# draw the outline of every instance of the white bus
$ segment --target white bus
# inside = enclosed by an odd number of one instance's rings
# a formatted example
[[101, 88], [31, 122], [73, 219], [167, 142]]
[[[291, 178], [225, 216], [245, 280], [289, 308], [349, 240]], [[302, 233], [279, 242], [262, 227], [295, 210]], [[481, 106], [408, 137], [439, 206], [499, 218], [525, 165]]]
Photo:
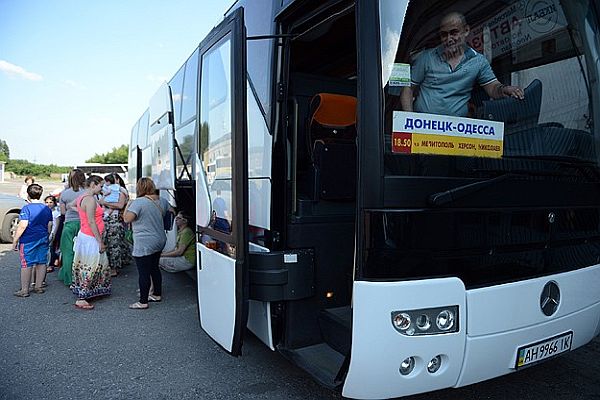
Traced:
[[[596, 0], [557, 1], [485, 0], [412, 1], [404, 0], [250, 0], [236, 2], [170, 81], [161, 87], [132, 131], [130, 176], [152, 176], [177, 207], [196, 216], [198, 261], [196, 270], [200, 325], [228, 353], [241, 356], [244, 336], [252, 332], [271, 349], [281, 353], [325, 385], [339, 388], [346, 397], [363, 399], [396, 397], [471, 384], [520, 370], [585, 345], [600, 333], [600, 174], [598, 170], [600, 105], [600, 61], [599, 6]], [[445, 112], [430, 114], [402, 111], [401, 96], [421, 55], [440, 45], [439, 21], [450, 12], [462, 13], [470, 27], [468, 46], [486, 58], [501, 83], [525, 88], [525, 100], [487, 98], [479, 87], [468, 93], [468, 115], [458, 117]]]
[[[72, 169], [79, 169], [87, 175], [98, 175], [103, 177], [108, 174], [115, 173], [121, 176], [121, 178], [127, 183], [128, 173], [128, 164], [120, 164], [114, 163], [110, 164], [96, 163], [86, 163], [82, 164], [76, 165]], [[62, 180], [66, 182], [66, 178]]]

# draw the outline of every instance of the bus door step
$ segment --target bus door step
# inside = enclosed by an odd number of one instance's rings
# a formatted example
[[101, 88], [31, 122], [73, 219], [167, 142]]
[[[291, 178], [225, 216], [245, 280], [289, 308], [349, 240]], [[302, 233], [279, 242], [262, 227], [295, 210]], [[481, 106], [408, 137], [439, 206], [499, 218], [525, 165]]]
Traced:
[[280, 352], [286, 357], [309, 374], [322, 385], [331, 389], [337, 388], [342, 383], [337, 380], [340, 369], [343, 367], [345, 359], [343, 355], [333, 349], [325, 343], [318, 344], [296, 349], [281, 349]]
[[325, 342], [332, 348], [345, 356], [349, 355], [351, 347], [352, 319], [352, 310], [350, 306], [332, 308], [323, 310], [319, 315], [319, 324], [322, 336]]

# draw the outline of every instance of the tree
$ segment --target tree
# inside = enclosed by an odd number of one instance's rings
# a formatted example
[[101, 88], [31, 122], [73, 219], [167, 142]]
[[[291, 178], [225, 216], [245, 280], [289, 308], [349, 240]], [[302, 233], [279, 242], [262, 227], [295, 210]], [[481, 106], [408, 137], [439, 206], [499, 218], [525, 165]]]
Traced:
[[0, 139], [0, 161], [8, 161], [10, 157], [10, 153], [8, 145], [5, 141]]
[[85, 162], [89, 163], [115, 164], [128, 164], [129, 146], [125, 144], [118, 147], [114, 147], [110, 152], [103, 154], [96, 154]]
[[49, 176], [53, 173], [65, 173], [69, 172], [70, 168], [66, 167], [57, 166], [54, 164], [44, 165], [46, 164], [35, 164], [25, 160], [16, 159], [12, 159], [7, 161], [6, 168], [7, 171], [11, 171], [18, 175]]

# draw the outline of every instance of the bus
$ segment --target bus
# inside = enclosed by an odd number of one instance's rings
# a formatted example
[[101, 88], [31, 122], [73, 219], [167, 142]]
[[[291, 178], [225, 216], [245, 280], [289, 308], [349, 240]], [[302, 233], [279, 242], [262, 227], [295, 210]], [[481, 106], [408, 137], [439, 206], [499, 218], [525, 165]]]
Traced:
[[[598, 167], [600, 122], [600, 10], [597, 0], [458, 0], [436, 1], [396, 0], [242, 0], [235, 2], [174, 75], [160, 87], [131, 132], [130, 177], [152, 176], [174, 206], [194, 216], [197, 235], [197, 289], [200, 326], [225, 352], [241, 356], [245, 335], [252, 334], [328, 387], [341, 389], [343, 396], [360, 399], [389, 398], [469, 385], [530, 367], [588, 344], [600, 331], [600, 171]], [[418, 74], [419, 58], [440, 48], [440, 22], [451, 13], [463, 15], [463, 52], [489, 66], [501, 84], [524, 89], [524, 100], [501, 96], [491, 99], [478, 83], [463, 93], [465, 113], [409, 111], [402, 98]], [[449, 72], [479, 74], [466, 61]], [[442, 85], [434, 73], [432, 88]]]
[[[84, 174], [89, 175], [98, 175], [102, 176], [113, 173], [119, 174], [124, 181], [127, 182], [128, 172], [128, 164], [122, 164], [114, 163], [110, 164], [94, 163], [86, 163], [82, 164], [76, 165], [72, 168], [81, 170]], [[62, 179], [63, 182], [66, 182], [68, 178], [68, 174], [63, 174]]]

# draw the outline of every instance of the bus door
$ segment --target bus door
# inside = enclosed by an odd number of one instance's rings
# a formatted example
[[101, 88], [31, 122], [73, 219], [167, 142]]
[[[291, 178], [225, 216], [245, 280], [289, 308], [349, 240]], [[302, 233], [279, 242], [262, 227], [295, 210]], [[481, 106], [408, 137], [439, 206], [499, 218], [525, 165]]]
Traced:
[[223, 22], [214, 29], [200, 45], [199, 58], [200, 89], [199, 94], [199, 125], [195, 172], [196, 188], [196, 217], [198, 233], [197, 275], [199, 314], [201, 326], [206, 333], [232, 355], [240, 355], [243, 331], [246, 325], [248, 310], [248, 187], [246, 105], [246, 75], [245, 30], [243, 20], [243, 9], [240, 8], [225, 18]]
[[174, 146], [173, 135], [174, 135], [173, 114], [170, 87], [164, 82], [150, 100], [150, 128], [152, 143], [152, 178], [158, 190], [175, 190]]
[[[175, 188], [174, 129], [174, 125], [173, 110], [171, 98], [171, 91], [167, 83], [163, 83], [159, 88], [150, 101], [149, 114], [149, 135], [147, 151], [151, 152], [150, 158], [151, 162], [151, 176], [156, 186], [160, 191], [160, 196], [165, 198], [171, 206], [176, 207], [175, 201], [172, 192]], [[163, 251], [169, 251], [175, 248], [176, 244], [176, 226], [172, 223], [171, 229], [167, 232], [167, 241]]]

